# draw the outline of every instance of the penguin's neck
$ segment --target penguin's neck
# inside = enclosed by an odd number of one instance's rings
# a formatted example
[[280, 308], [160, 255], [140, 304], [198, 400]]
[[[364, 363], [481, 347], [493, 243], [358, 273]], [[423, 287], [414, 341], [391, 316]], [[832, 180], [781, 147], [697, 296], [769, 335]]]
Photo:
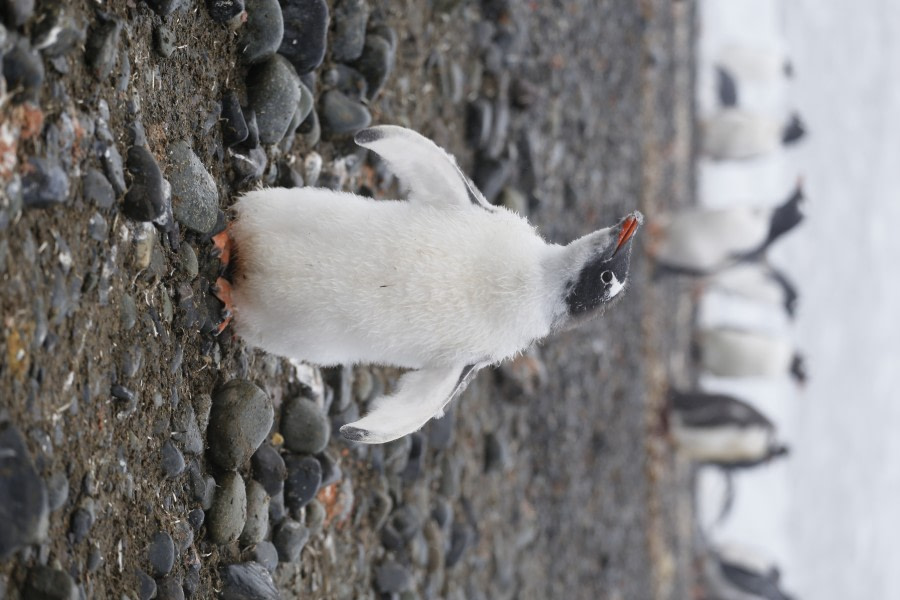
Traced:
[[549, 245], [543, 264], [545, 286], [552, 301], [550, 305], [551, 331], [558, 331], [574, 327], [585, 319], [571, 313], [567, 298], [582, 276], [588, 264], [598, 256], [599, 250], [608, 243], [609, 237], [607, 230], [599, 230], [575, 240], [565, 246]]

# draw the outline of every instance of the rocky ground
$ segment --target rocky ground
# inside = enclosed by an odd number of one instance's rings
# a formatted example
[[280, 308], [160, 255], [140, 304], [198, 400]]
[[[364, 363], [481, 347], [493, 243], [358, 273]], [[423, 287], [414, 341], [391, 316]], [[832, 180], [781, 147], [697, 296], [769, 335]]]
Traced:
[[372, 122], [412, 126], [452, 151], [489, 198], [528, 215], [549, 240], [564, 242], [614, 221], [637, 206], [647, 214], [692, 198], [691, 2], [667, 0], [570, 0], [557, 2], [333, 0], [127, 0], [56, 2], [2, 0], [0, 38], [5, 86], [0, 104], [0, 341], [0, 598], [558, 598], [685, 598], [690, 594], [691, 518], [687, 466], [674, 459], [659, 418], [669, 358], [684, 348], [690, 304], [676, 285], [654, 279], [644, 255], [636, 253], [628, 296], [600, 321], [547, 342], [511, 364], [482, 373], [446, 416], [403, 440], [377, 447], [352, 445], [332, 433], [396, 380], [390, 369], [361, 367], [323, 371], [247, 349], [237, 338], [211, 335], [219, 307], [208, 291], [217, 269], [208, 238], [222, 228], [235, 195], [259, 185], [324, 186], [383, 197], [396, 193], [397, 184], [383, 166], [352, 144], [351, 133]]

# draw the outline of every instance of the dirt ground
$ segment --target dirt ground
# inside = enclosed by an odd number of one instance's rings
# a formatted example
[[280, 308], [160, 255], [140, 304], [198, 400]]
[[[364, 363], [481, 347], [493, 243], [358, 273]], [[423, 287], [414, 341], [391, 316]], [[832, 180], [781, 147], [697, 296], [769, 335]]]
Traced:
[[[311, 537], [298, 563], [281, 563], [274, 574], [282, 598], [381, 598], [373, 583], [377, 567], [390, 560], [403, 564], [414, 580], [402, 598], [690, 598], [692, 525], [687, 466], [675, 459], [659, 418], [666, 379], [686, 346], [686, 295], [673, 283], [652, 278], [652, 267], [639, 248], [634, 258], [627, 297], [599, 321], [547, 341], [514, 364], [483, 372], [453, 407], [446, 423], [427, 425], [417, 469], [402, 476], [383, 466], [410, 446], [354, 447], [333, 435], [327, 450], [341, 461], [348, 511]], [[214, 264], [208, 239], [183, 229], [175, 241], [158, 234], [148, 245], [118, 205], [100, 209], [81, 198], [81, 173], [101, 164], [91, 145], [74, 143], [70, 200], [63, 205], [14, 213], [0, 235], [0, 342], [0, 418], [22, 431], [41, 477], [64, 473], [71, 489], [64, 506], [51, 514], [48, 540], [0, 562], [0, 597], [16, 598], [31, 565], [48, 564], [69, 572], [87, 598], [139, 598], [135, 568], [148, 571], [147, 546], [155, 531], [172, 531], [199, 504], [189, 490], [188, 475], [166, 479], [159, 458], [178, 404], [212, 392], [234, 377], [250, 379], [269, 393], [276, 405], [296, 391], [300, 377], [290, 362], [247, 349], [239, 340], [202, 333]], [[692, 201], [692, 2], [667, 0], [562, 0], [555, 2], [369, 1], [370, 8], [398, 33], [396, 63], [382, 93], [371, 104], [372, 122], [412, 126], [455, 154], [466, 171], [476, 174], [481, 160], [465, 137], [471, 102], [516, 90], [524, 99], [512, 102], [502, 159], [508, 167], [500, 198], [525, 198], [520, 206], [550, 241], [564, 242], [608, 224], [639, 207], [651, 223], [655, 210]], [[202, 3], [194, 1], [165, 20], [177, 40], [176, 54], [164, 59], [153, 48], [153, 29], [162, 20], [141, 1], [111, 0], [103, 6], [126, 24], [118, 48], [130, 61], [124, 83], [122, 59], [106, 79], [88, 72], [80, 47], [66, 55], [67, 74], [48, 67], [39, 102], [44, 130], [19, 144], [19, 161], [48, 152], [47, 127], [67, 115], [80, 122], [94, 120], [108, 103], [110, 129], [123, 156], [136, 97], [150, 150], [165, 169], [166, 146], [185, 138], [217, 182], [223, 211], [244, 188], [233, 185], [215, 111], [225, 88], [242, 89], [245, 69], [236, 55], [235, 32], [210, 20]], [[424, 533], [400, 551], [385, 548], [380, 527], [385, 495], [395, 508], [414, 505], [427, 516], [437, 504], [449, 506], [454, 518], [434, 556]], [[175, 576], [200, 564], [196, 598], [216, 598], [222, 566], [242, 560], [243, 548], [210, 543], [201, 528], [190, 548], [176, 559]], [[327, 139], [309, 149], [299, 136], [287, 154], [302, 161], [313, 149], [324, 158], [323, 172], [339, 173], [354, 150], [346, 138]], [[492, 67], [495, 44], [484, 43], [492, 6], [509, 4], [510, 14], [490, 26], [509, 35], [499, 70]], [[73, 516], [87, 495], [94, 500], [97, 515], [87, 538], [75, 543], [71, 532]], [[357, 366], [355, 379], [390, 386], [394, 371]], [[137, 392], [136, 410], [126, 410], [110, 391], [117, 383]], [[199, 257], [199, 276], [187, 274], [179, 245], [189, 245]], [[94, 2], [69, 2], [74, 17], [94, 21]], [[366, 172], [358, 169], [340, 180], [346, 190], [359, 189]], [[98, 212], [108, 225], [102, 235], [91, 236], [90, 220]], [[133, 327], [122, 321], [130, 300], [137, 307]], [[202, 454], [195, 459], [202, 474], [211, 470]], [[445, 69], [460, 78], [447, 90]], [[331, 67], [329, 54], [317, 74]]]

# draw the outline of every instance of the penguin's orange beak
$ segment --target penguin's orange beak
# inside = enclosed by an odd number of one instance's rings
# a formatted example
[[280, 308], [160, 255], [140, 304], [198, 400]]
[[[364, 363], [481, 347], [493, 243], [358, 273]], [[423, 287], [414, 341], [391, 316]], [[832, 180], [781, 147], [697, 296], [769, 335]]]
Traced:
[[629, 216], [623, 224], [617, 241], [617, 245], [615, 249], [614, 254], [620, 250], [633, 236], [636, 232], [640, 224], [640, 219], [635, 216]]

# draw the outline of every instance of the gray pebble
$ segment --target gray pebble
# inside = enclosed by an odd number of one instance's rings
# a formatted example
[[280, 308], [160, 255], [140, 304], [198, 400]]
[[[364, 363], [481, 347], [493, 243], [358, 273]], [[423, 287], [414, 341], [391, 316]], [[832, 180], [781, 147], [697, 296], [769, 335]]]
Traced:
[[144, 0], [150, 8], [160, 16], [162, 17], [166, 17], [170, 15], [183, 4], [183, 0]]
[[251, 458], [253, 478], [260, 483], [270, 496], [278, 493], [283, 490], [285, 480], [287, 472], [284, 460], [276, 449], [267, 443], [261, 445]]
[[208, 426], [210, 418], [212, 403], [212, 398], [209, 394], [203, 393], [192, 396], [192, 402], [199, 427], [201, 430], [206, 430]]
[[220, 597], [224, 600], [278, 600], [280, 595], [272, 579], [271, 573], [263, 566], [255, 562], [246, 562], [226, 566], [222, 571], [222, 591]]
[[197, 455], [202, 453], [204, 448], [202, 436], [192, 404], [188, 402], [181, 402], [176, 409], [173, 418], [172, 426], [173, 434], [173, 438], [181, 444], [185, 453], [193, 455]]
[[254, 480], [250, 480], [247, 485], [247, 517], [245, 525], [239, 539], [242, 545], [249, 546], [262, 541], [268, 532], [269, 518], [269, 507], [270, 497], [260, 483]]
[[339, 62], [353, 61], [359, 58], [363, 51], [363, 47], [365, 42], [366, 26], [368, 20], [369, 8], [366, 0], [339, 0], [335, 3], [333, 17], [334, 25], [330, 43], [330, 47], [333, 60]]
[[47, 482], [48, 504], [50, 511], [54, 512], [60, 509], [67, 501], [69, 494], [69, 483], [68, 478], [63, 471], [57, 471], [50, 476]]
[[[105, 142], [100, 144], [100, 159], [105, 171], [108, 183], [110, 183], [114, 192], [115, 197], [122, 195], [126, 189], [126, 185], [124, 173], [123, 159], [116, 146], [111, 142]], [[107, 208], [101, 204], [98, 201], [102, 208]], [[98, 190], [98, 194], [103, 192]]]
[[302, 550], [305, 546], [309, 539], [309, 530], [303, 525], [291, 519], [287, 519], [279, 525], [274, 534], [273, 538], [273, 542], [278, 552], [279, 562], [293, 563], [298, 561]]
[[182, 585], [182, 578], [178, 575], [172, 574], [157, 581], [157, 600], [184, 600], [185, 597]]
[[[310, 113], [297, 129], [297, 133], [301, 135], [304, 143], [309, 148], [315, 147], [321, 139], [321, 128], [317, 112], [314, 107]], [[307, 186], [309, 184], [307, 179]]]
[[285, 461], [288, 473], [284, 488], [284, 494], [285, 506], [295, 515], [314, 498], [319, 489], [322, 479], [321, 465], [314, 457], [308, 456], [304, 457], [290, 456]]
[[41, 15], [34, 25], [32, 36], [35, 48], [39, 50], [47, 57], [59, 57], [68, 52], [77, 45], [84, 42], [85, 36], [84, 27], [71, 15], [67, 13], [63, 4], [57, 4], [43, 3]]
[[75, 582], [69, 574], [64, 571], [41, 565], [37, 565], [29, 569], [22, 594], [23, 598], [39, 600], [70, 600], [77, 597]]
[[299, 77], [290, 62], [281, 55], [275, 55], [266, 61], [253, 67], [247, 76], [247, 87], [250, 106], [256, 114], [260, 142], [264, 144], [276, 144], [285, 136], [301, 97]]
[[135, 326], [137, 318], [137, 310], [135, 302], [132, 296], [125, 294], [122, 298], [122, 303], [120, 309], [120, 317], [122, 326], [126, 331], [130, 330]]
[[245, 485], [241, 477], [237, 473], [229, 472], [221, 476], [218, 481], [213, 504], [207, 516], [207, 529], [210, 539], [216, 544], [227, 544], [237, 540], [245, 525], [247, 514], [247, 502]]
[[103, 556], [96, 544], [92, 544], [89, 553], [87, 563], [87, 569], [88, 573], [93, 573], [97, 571], [104, 562]]
[[106, 79], [111, 73], [117, 58], [119, 38], [122, 26], [120, 20], [106, 13], [97, 11], [97, 20], [89, 29], [85, 46], [85, 59], [92, 73], [99, 79]]
[[5, 0], [0, 7], [0, 11], [7, 25], [11, 28], [17, 28], [25, 24], [34, 15], [35, 0]]
[[88, 224], [88, 233], [90, 237], [96, 241], [101, 242], [106, 240], [108, 236], [108, 225], [106, 220], [99, 212], [95, 212], [90, 218]]
[[374, 99], [382, 89], [393, 68], [395, 60], [395, 50], [389, 41], [383, 37], [371, 33], [366, 36], [365, 44], [361, 57], [351, 65], [364, 76], [368, 84], [367, 97], [370, 100]]
[[[187, 520], [180, 520], [173, 525], [172, 537], [176, 552], [180, 555], [184, 554], [191, 546], [194, 541], [194, 529], [191, 523]], [[203, 515], [202, 510], [194, 509], [198, 510], [199, 514]]]
[[305, 524], [312, 534], [316, 535], [322, 530], [326, 516], [326, 510], [323, 504], [314, 498], [305, 508]]
[[211, 232], [216, 223], [218, 208], [218, 191], [214, 180], [201, 161], [186, 142], [180, 141], [170, 146], [168, 154], [168, 178], [172, 187], [174, 216], [182, 225], [204, 235]]
[[282, 407], [282, 412], [280, 424], [280, 431], [284, 438], [284, 446], [293, 452], [304, 454], [315, 454], [320, 452], [327, 446], [330, 435], [330, 427], [327, 417], [319, 407], [313, 401], [301, 396], [295, 396], [285, 401]]
[[284, 26], [281, 7], [278, 0], [247, 0], [246, 4], [247, 20], [241, 31], [241, 37], [238, 45], [243, 61], [248, 64], [255, 64], [263, 61], [275, 54], [281, 44], [284, 31]]
[[212, 19], [221, 23], [226, 23], [241, 13], [244, 9], [244, 0], [206, 0], [206, 5]]
[[247, 551], [247, 555], [251, 560], [261, 565], [273, 574], [278, 564], [278, 555], [277, 550], [274, 545], [269, 541], [262, 541], [257, 544]]
[[170, 535], [162, 531], [158, 531], [153, 537], [148, 547], [148, 558], [155, 576], [159, 577], [167, 575], [173, 568], [175, 557], [175, 550], [173, 541]]
[[286, 518], [287, 514], [284, 499], [284, 493], [283, 490], [278, 493], [271, 496], [269, 507], [269, 521], [271, 525], [277, 525]]
[[195, 531], [199, 531], [203, 524], [205, 519], [205, 512], [201, 509], [192, 509], [188, 514], [188, 522]]
[[63, 203], [68, 199], [69, 189], [68, 175], [54, 159], [35, 157], [30, 157], [29, 162], [29, 167], [22, 179], [23, 203], [26, 208], [46, 208]]
[[199, 273], [199, 265], [196, 253], [192, 245], [186, 242], [182, 242], [179, 251], [179, 265], [183, 273], [191, 280], [195, 279]]
[[22, 37], [17, 39], [12, 47], [5, 52], [2, 56], [3, 74], [6, 80], [7, 88], [10, 92], [18, 90], [13, 96], [13, 101], [17, 103], [28, 101], [37, 102], [45, 76], [43, 64], [40, 54], [32, 48], [27, 38]]
[[221, 111], [223, 140], [224, 144], [228, 147], [232, 147], [245, 141], [250, 133], [237, 95], [232, 89], [223, 94]]
[[157, 585], [155, 580], [143, 571], [138, 569], [136, 572], [138, 588], [138, 597], [141, 600], [150, 600], [157, 596]]
[[267, 394], [254, 384], [244, 380], [232, 380], [217, 391], [211, 410], [207, 438], [212, 459], [223, 469], [236, 469], [245, 463], [265, 439], [272, 426], [274, 415], [272, 403]]
[[161, 451], [163, 472], [168, 479], [173, 479], [179, 476], [184, 472], [185, 466], [185, 462], [184, 457], [180, 451], [171, 440], [167, 440], [163, 445]]
[[108, 209], [112, 206], [115, 200], [115, 193], [111, 184], [101, 172], [93, 168], [89, 168], [82, 179], [82, 191], [84, 200], [94, 204], [100, 208]]
[[123, 211], [128, 217], [137, 221], [151, 221], [163, 215], [165, 211], [165, 197], [162, 173], [153, 155], [145, 148], [141, 146], [132, 146], [128, 152], [127, 168], [132, 180], [131, 187], [124, 196]]
[[70, 531], [73, 543], [78, 544], [86, 537], [93, 525], [96, 519], [95, 506], [92, 498], [87, 497], [82, 499], [79, 506], [72, 514], [70, 525]]
[[177, 43], [174, 32], [164, 25], [159, 25], [154, 32], [154, 41], [157, 52], [163, 57], [168, 58], [175, 52]]
[[122, 374], [124, 378], [129, 379], [134, 378], [140, 370], [142, 365], [143, 351], [139, 345], [134, 345], [123, 353], [122, 364]]
[[46, 536], [49, 524], [49, 508], [46, 487], [36, 470], [27, 449], [24, 438], [19, 431], [9, 423], [0, 423], [0, 523], [6, 524], [0, 528], [0, 559], [6, 558], [20, 548], [43, 540]]
[[382, 593], [389, 594], [396, 594], [411, 589], [413, 581], [411, 575], [407, 569], [394, 561], [390, 561], [383, 564], [375, 569], [375, 588]]
[[322, 63], [325, 55], [329, 22], [328, 6], [326, 0], [281, 0], [284, 29], [283, 39], [278, 52], [288, 58], [295, 68], [297, 73], [301, 75], [311, 72]]
[[337, 90], [330, 90], [324, 94], [321, 106], [321, 116], [323, 129], [330, 135], [342, 135], [354, 133], [368, 126], [371, 122], [371, 115], [366, 107]]
[[235, 176], [235, 184], [239, 186], [259, 180], [265, 171], [267, 163], [267, 157], [265, 151], [258, 147], [254, 147], [245, 153], [235, 152], [231, 152], [232, 162], [232, 166]]

